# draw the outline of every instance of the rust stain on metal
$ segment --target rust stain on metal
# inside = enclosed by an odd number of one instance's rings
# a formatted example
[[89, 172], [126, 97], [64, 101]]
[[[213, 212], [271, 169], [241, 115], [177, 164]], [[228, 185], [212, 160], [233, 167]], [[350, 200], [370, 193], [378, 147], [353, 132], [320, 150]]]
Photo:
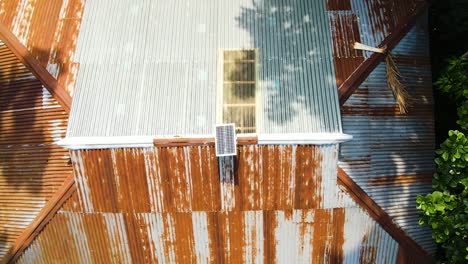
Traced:
[[354, 43], [361, 41], [357, 19], [357, 16], [353, 13], [344, 13], [331, 11], [329, 14], [330, 24], [333, 41], [333, 53], [337, 86], [339, 87], [354, 71], [364, 60], [362, 51], [353, 48]]
[[316, 210], [314, 217], [314, 230], [313, 237], [314, 235], [313, 250], [313, 263], [325, 263], [326, 261], [325, 257], [330, 249], [329, 246], [331, 236], [329, 234], [330, 228], [329, 226], [332, 221], [332, 212], [325, 210]]
[[201, 211], [204, 209], [210, 209], [209, 211], [217, 210], [221, 208], [220, 199], [211, 199], [211, 197], [220, 197], [220, 184], [217, 159], [211, 152], [212, 148], [203, 149], [191, 148], [189, 151], [189, 159], [195, 162], [190, 162], [190, 173], [192, 180], [193, 189], [198, 191], [192, 192], [192, 210], [197, 211]]
[[146, 233], [146, 226], [143, 219], [133, 214], [124, 214], [125, 229], [127, 236], [127, 240], [129, 244], [129, 248], [133, 262], [140, 263], [151, 263], [150, 254], [150, 243], [148, 235]]
[[414, 56], [398, 54], [394, 55], [394, 59], [397, 64], [408, 65], [424, 67], [426, 67], [430, 68], [431, 64], [430, 59], [428, 56]]
[[62, 184], [71, 171], [68, 151], [56, 146], [55, 142], [65, 135], [68, 115], [48, 92], [43, 88], [41, 84], [0, 40], [0, 186], [0, 216], [0, 257], [2, 257], [19, 236], [25, 227], [31, 223], [48, 200]]
[[79, 212], [83, 211], [83, 208], [81, 208], [81, 203], [79, 202], [78, 193], [75, 191], [67, 201], [66, 201], [61, 209], [62, 211], [75, 212]]
[[192, 186], [190, 176], [188, 173], [186, 164], [185, 149], [180, 147], [174, 148], [162, 148], [160, 157], [164, 158], [166, 162], [160, 162], [161, 165], [166, 166], [166, 174], [162, 176], [169, 182], [173, 191], [171, 193], [171, 198], [174, 203], [173, 203], [175, 211], [182, 211], [191, 210], [191, 188]]
[[46, 0], [28, 1], [12, 0], [0, 5], [0, 21], [8, 27], [20, 40], [28, 49], [31, 54], [41, 62], [42, 66], [49, 68], [52, 75], [56, 76], [58, 81], [61, 86], [66, 88], [71, 95], [74, 89], [78, 65], [72, 59], [74, 54], [82, 16], [84, 7], [84, 1], [80, 0], [67, 0], [51, 1]]
[[87, 237], [87, 242], [90, 249], [100, 249], [92, 251], [91, 258], [93, 263], [108, 263], [112, 262], [111, 256], [110, 247], [102, 245], [109, 245], [109, 237], [106, 230], [105, 221], [103, 217], [99, 215], [88, 215], [87, 217], [83, 217], [83, 227]]
[[320, 186], [322, 178], [320, 171], [316, 171], [316, 167], [321, 167], [320, 161], [323, 159], [319, 155], [313, 148], [309, 147], [297, 146], [296, 159], [295, 184], [296, 188], [294, 192], [295, 198], [295, 208], [301, 209], [314, 208], [318, 208], [320, 204], [321, 194], [317, 195], [311, 195], [312, 193], [316, 193], [320, 190]]
[[382, 32], [386, 36], [396, 28], [405, 19], [413, 14], [418, 3], [422, 3], [422, 0], [397, 0], [393, 1], [379, 0], [365, 0], [367, 7], [368, 17], [372, 19], [372, 32], [375, 36]]
[[327, 10], [351, 10], [351, 5], [350, 0], [327, 0]]
[[[346, 218], [347, 211], [351, 210], [353, 216], [356, 216], [356, 208], [336, 208], [332, 209], [278, 210], [214, 212], [125, 213], [93, 213], [60, 211], [38, 237], [32, 245], [19, 260], [19, 263], [30, 263], [35, 258], [39, 257], [45, 262], [65, 261], [69, 263], [91, 262], [106, 263], [124, 262], [141, 263], [192, 263], [198, 261], [213, 263], [274, 263], [288, 261], [303, 263], [342, 263], [345, 259], [344, 237], [356, 236], [358, 243], [353, 246], [360, 250], [358, 256], [363, 263], [375, 263], [378, 250], [386, 250], [391, 240], [384, 243], [378, 241], [385, 238], [368, 238], [377, 234], [369, 234], [367, 229], [357, 228], [358, 232], [353, 229], [344, 230], [349, 221], [356, 220]], [[356, 221], [358, 225], [370, 225], [371, 219], [361, 211], [360, 216], [364, 222]]]
[[401, 113], [397, 105], [391, 105], [373, 106], [371, 107], [367, 104], [354, 104], [352, 105], [345, 105], [341, 107], [342, 111], [342, 114], [349, 116], [368, 116], [391, 117], [399, 116], [404, 117], [415, 117], [427, 119], [433, 119], [433, 105], [424, 104], [414, 105], [409, 107], [409, 112], [405, 114]]
[[112, 165], [114, 169], [114, 179], [116, 179], [117, 186], [117, 193], [119, 204], [124, 212], [129, 212], [133, 211], [140, 212], [149, 212], [150, 208], [149, 195], [148, 191], [143, 153], [135, 149], [125, 150], [119, 150], [112, 151]]
[[[274, 208], [283, 209], [289, 209], [293, 208], [294, 195], [293, 191], [288, 183], [292, 182], [295, 178], [291, 171], [293, 171], [293, 161], [295, 164], [295, 156], [293, 156], [294, 151], [293, 147], [286, 147], [282, 150], [277, 147], [271, 147], [274, 154], [270, 164], [269, 168], [273, 174], [274, 183], [268, 187], [277, 187], [268, 190], [274, 193]], [[275, 164], [280, 164], [281, 161], [286, 161], [279, 168], [275, 168]]]
[[344, 232], [345, 220], [345, 208], [335, 208], [333, 211], [333, 220], [332, 224], [333, 228], [333, 235], [334, 239], [332, 241], [332, 252], [328, 263], [343, 263], [344, 258], [344, 254], [342, 249], [344, 244], [344, 236], [345, 230]]
[[276, 243], [274, 239], [274, 231], [278, 224], [276, 220], [275, 215], [273, 211], [264, 211], [263, 214], [263, 221], [264, 219], [263, 226], [264, 248], [264, 263], [271, 263], [274, 259], [276, 255]]
[[[372, 246], [362, 246], [360, 250], [360, 263], [365, 264], [371, 264], [376, 263], [376, 248]], [[364, 240], [363, 243], [365, 243]]]
[[262, 190], [263, 175], [259, 171], [260, 162], [259, 161], [260, 155], [257, 154], [258, 148], [251, 147], [247, 147], [242, 149], [238, 158], [237, 170], [239, 182], [239, 195], [242, 199], [240, 209], [245, 210], [257, 210], [263, 207], [262, 202], [261, 196], [263, 195]]
[[[243, 251], [242, 253], [243, 245], [243, 231], [242, 229], [245, 224], [243, 220], [243, 212], [231, 212], [229, 213], [224, 213], [218, 214], [218, 230], [221, 240], [219, 245], [223, 250], [222, 258], [220, 260], [224, 263], [242, 263]], [[223, 232], [219, 232], [220, 231], [225, 231]]]
[[410, 175], [386, 176], [388, 177], [376, 177], [371, 179], [368, 184], [370, 186], [378, 186], [399, 185], [408, 185], [418, 183], [427, 183], [432, 181], [433, 174], [434, 173], [430, 172], [429, 173]]
[[79, 193], [83, 208], [90, 212], [183, 212], [198, 211], [295, 209], [318, 208], [322, 205], [322, 175], [321, 166], [322, 154], [316, 146], [251, 146], [239, 146], [239, 155], [235, 158], [220, 159], [221, 171], [213, 147], [202, 146], [196, 147], [169, 147], [141, 149], [125, 149], [74, 151], [73, 154]]
[[174, 218], [174, 226], [179, 228], [175, 228], [175, 254], [177, 263], [195, 263], [194, 244], [195, 244], [194, 237], [194, 232], [192, 222], [192, 214], [176, 214]]

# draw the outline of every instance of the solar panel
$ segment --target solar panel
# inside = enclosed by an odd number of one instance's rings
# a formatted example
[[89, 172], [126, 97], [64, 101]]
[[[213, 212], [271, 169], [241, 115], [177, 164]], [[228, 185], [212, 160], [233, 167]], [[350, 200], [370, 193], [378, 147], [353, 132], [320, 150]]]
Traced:
[[237, 145], [236, 141], [235, 124], [223, 124], [221, 125], [215, 125], [215, 143], [216, 155], [217, 157], [228, 156], [236, 156], [236, 145]]

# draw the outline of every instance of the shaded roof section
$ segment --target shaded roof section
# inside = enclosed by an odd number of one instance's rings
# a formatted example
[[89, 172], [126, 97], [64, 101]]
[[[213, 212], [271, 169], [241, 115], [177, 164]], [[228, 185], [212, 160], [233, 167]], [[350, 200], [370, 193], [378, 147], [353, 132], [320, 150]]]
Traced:
[[56, 145], [55, 142], [65, 136], [68, 115], [56, 100], [21, 62], [9, 48], [0, 39], [0, 173], [0, 262], [2, 260], [26, 227], [32, 222], [46, 203], [59, 188], [67, 176], [71, 174], [72, 167], [68, 164], [69, 158], [68, 151]]
[[[69, 104], [69, 97], [66, 92], [72, 93], [77, 66], [72, 61], [83, 5], [83, 0], [32, 1], [8, 0], [0, 4], [0, 83], [0, 244], [0, 262], [8, 260], [9, 253], [22, 242], [21, 238], [37, 219], [43, 209], [50, 201], [72, 170], [69, 161], [69, 152], [54, 143], [65, 136], [68, 118]], [[59, 91], [61, 99], [54, 97]], [[46, 68], [52, 76], [47, 76]]]
[[0, 2], [0, 22], [4, 24], [18, 39], [28, 50], [34, 58], [56, 78], [58, 86], [62, 87], [71, 94], [73, 93], [78, 65], [73, 62], [73, 57], [82, 16], [85, 1], [81, 0], [34, 1], [10, 0]]
[[211, 134], [216, 120], [217, 109], [216, 104], [218, 80], [218, 50], [223, 49], [257, 48], [259, 52], [261, 96], [260, 127], [257, 131], [266, 133], [301, 132], [341, 132], [336, 86], [332, 55], [331, 38], [325, 1], [252, 1], [248, 0], [224, 1], [171, 1], [107, 1], [91, 1], [86, 5], [75, 58], [80, 64], [76, 90], [67, 136], [121, 136], [181, 134]]
[[[387, 84], [385, 63], [381, 63], [369, 76], [342, 107], [343, 131], [354, 136], [353, 140], [342, 145], [341, 152], [340, 165], [411, 237], [429, 252], [435, 252], [435, 245], [429, 229], [418, 225], [419, 214], [416, 208], [416, 195], [431, 192], [431, 181], [434, 170], [434, 132], [433, 101], [428, 40], [427, 16], [422, 16], [410, 31], [392, 51], [403, 77], [403, 83], [406, 87], [413, 101], [408, 113], [404, 115], [400, 114], [391, 90]], [[343, 64], [349, 58], [342, 58]], [[360, 24], [361, 28], [367, 26]]]

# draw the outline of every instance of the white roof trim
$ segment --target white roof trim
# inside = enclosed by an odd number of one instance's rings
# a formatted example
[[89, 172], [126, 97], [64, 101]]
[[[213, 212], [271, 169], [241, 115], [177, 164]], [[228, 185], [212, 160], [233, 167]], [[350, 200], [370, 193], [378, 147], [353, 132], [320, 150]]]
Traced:
[[[195, 135], [173, 136], [166, 136], [159, 135], [155, 136], [132, 136], [110, 137], [67, 137], [57, 142], [56, 144], [65, 148], [74, 150], [79, 149], [95, 149], [118, 148], [133, 148], [154, 147], [153, 140], [159, 138], [205, 138], [214, 137], [214, 135]], [[353, 136], [340, 133], [288, 133], [284, 134], [258, 134], [258, 145], [275, 145], [298, 144], [321, 145], [342, 143], [353, 139]], [[257, 134], [239, 134], [238, 138], [255, 136]]]
[[336, 144], [352, 140], [354, 136], [350, 135], [341, 133], [309, 133], [305, 134], [301, 133], [290, 133], [286, 134], [258, 134], [258, 140], [259, 144], [269, 145], [280, 144], [306, 144], [317, 145]]

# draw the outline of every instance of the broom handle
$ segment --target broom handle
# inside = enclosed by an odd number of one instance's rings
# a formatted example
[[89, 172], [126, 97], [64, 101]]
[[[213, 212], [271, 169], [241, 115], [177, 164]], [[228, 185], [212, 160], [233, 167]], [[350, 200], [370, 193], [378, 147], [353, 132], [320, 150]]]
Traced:
[[364, 50], [369, 51], [380, 53], [385, 53], [385, 49], [372, 47], [358, 42], [355, 42], [354, 45], [354, 49]]

